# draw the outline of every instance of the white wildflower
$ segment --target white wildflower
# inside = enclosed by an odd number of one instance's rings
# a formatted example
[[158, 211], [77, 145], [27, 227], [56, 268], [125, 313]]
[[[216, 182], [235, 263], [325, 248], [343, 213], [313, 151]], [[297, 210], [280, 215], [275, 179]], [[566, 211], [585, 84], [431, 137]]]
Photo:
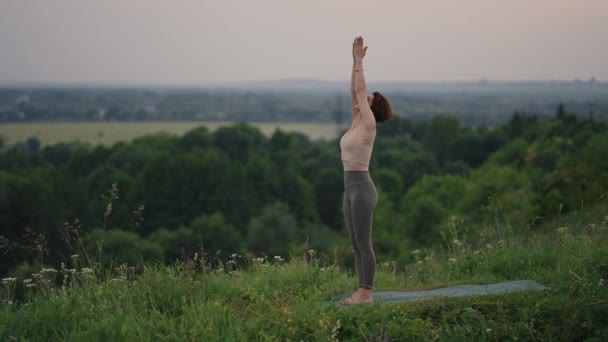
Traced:
[[485, 333], [489, 333], [493, 330], [491, 328], [488, 328], [484, 330], [487, 332]]
[[416, 255], [420, 253], [420, 250], [418, 249], [414, 250], [411, 252], [413, 255]]
[[14, 277], [10, 277], [8, 278], [4, 278], [2, 279], [2, 283], [7, 283], [14, 282], [19, 278]]
[[32, 282], [32, 279], [28, 278], [29, 279], [25, 279], [22, 281], [26, 284], [28, 284]]
[[455, 258], [449, 258], [448, 261], [450, 262], [454, 262], [452, 263], [456, 262], [457, 259]]

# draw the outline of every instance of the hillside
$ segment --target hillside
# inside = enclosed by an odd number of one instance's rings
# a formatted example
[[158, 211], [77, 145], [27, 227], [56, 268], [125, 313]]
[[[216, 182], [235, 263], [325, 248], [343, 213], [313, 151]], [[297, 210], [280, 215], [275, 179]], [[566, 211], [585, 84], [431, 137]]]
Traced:
[[202, 259], [199, 255], [170, 266], [148, 266], [142, 269], [123, 264], [105, 272], [87, 265], [84, 256], [72, 256], [74, 264], [65, 269], [41, 271], [30, 277], [24, 269], [18, 278], [3, 279], [3, 299], [0, 305], [0, 339], [4, 341], [19, 340], [39, 341], [56, 340], [109, 341], [156, 340], [183, 341], [188, 340], [223, 341], [394, 341], [469, 340], [484, 341], [507, 340], [577, 340], [602, 341], [608, 337], [608, 287], [598, 287], [598, 280], [608, 273], [608, 229], [608, 217], [599, 217], [608, 212], [605, 206], [592, 211], [571, 216], [566, 226], [553, 225], [546, 234], [510, 235], [501, 240], [488, 239], [476, 246], [466, 241], [437, 251], [423, 250], [412, 251], [417, 261], [400, 268], [389, 262], [380, 264], [377, 280], [377, 290], [422, 290], [457, 284], [486, 284], [508, 280], [533, 279], [550, 287], [550, 291], [528, 291], [503, 295], [446, 298], [391, 304], [360, 305], [352, 307], [335, 305], [323, 306], [322, 301], [331, 301], [335, 292], [352, 291], [357, 280], [343, 268], [345, 260], [310, 250], [287, 261], [278, 255], [254, 260], [235, 253], [226, 263]]

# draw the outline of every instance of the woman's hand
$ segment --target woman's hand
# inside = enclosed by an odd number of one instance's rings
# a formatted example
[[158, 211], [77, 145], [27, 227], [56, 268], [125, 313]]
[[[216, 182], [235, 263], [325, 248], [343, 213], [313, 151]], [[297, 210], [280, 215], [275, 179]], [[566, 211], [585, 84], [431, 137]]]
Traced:
[[362, 61], [366, 54], [367, 46], [364, 46], [363, 39], [363, 38], [359, 36], [354, 39], [353, 44], [353, 48], [352, 52], [354, 60], [357, 61]]

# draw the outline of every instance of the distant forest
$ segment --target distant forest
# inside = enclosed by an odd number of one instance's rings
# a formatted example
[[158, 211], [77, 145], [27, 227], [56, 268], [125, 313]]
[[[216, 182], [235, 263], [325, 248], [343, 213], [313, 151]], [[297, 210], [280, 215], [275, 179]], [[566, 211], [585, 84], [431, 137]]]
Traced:
[[[353, 258], [342, 215], [343, 179], [338, 140], [310, 140], [305, 134], [276, 131], [268, 138], [252, 125], [240, 123], [219, 128], [212, 132], [202, 125], [180, 136], [159, 133], [108, 146], [93, 146], [76, 142], [42, 146], [35, 138], [0, 150], [0, 277], [20, 267], [69, 264], [72, 254], [93, 255], [102, 241], [106, 268], [124, 262], [133, 265], [142, 262], [169, 262], [192, 255], [203, 246], [206, 255], [226, 258], [234, 253], [268, 257], [301, 255], [311, 248], [321, 253]], [[379, 195], [379, 204], [374, 214], [374, 245], [379, 262], [394, 261], [401, 265], [411, 262], [415, 248], [433, 248], [461, 240], [476, 246], [503, 239], [506, 235], [546, 229], [544, 224], [556, 219], [559, 225], [571, 212], [598, 210], [604, 215], [608, 186], [608, 123], [581, 118], [560, 106], [551, 120], [543, 121], [532, 115], [513, 114], [505, 124], [491, 128], [467, 128], [455, 116], [438, 116], [422, 123], [400, 118], [379, 126], [370, 168]]]
[[[220, 88], [147, 88], [125, 87], [121, 88], [101, 87], [8, 87], [0, 88], [0, 122], [71, 121], [177, 121], [282, 122], [346, 122], [349, 118], [350, 102], [347, 83], [316, 81], [278, 81], [236, 84]], [[416, 121], [426, 121], [438, 115], [456, 115], [465, 127], [494, 126], [502, 124], [509, 120], [513, 113], [532, 113], [543, 120], [553, 118], [557, 107], [561, 104], [582, 118], [591, 118], [602, 121], [608, 119], [608, 83], [592, 80], [564, 82], [488, 82], [420, 83], [386, 83], [370, 84], [370, 91], [378, 90], [389, 98], [398, 116]]]

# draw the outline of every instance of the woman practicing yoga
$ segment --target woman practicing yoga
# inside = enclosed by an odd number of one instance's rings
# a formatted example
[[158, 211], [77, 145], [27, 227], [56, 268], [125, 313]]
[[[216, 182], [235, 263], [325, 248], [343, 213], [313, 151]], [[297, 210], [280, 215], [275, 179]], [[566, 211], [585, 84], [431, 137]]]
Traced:
[[368, 96], [364, 75], [363, 62], [367, 49], [363, 42], [363, 38], [358, 37], [354, 39], [352, 48], [353, 64], [351, 79], [352, 113], [352, 122], [350, 127], [340, 140], [341, 158], [343, 164], [345, 189], [343, 201], [344, 215], [354, 253], [358, 278], [358, 290], [348, 298], [341, 301], [341, 304], [373, 303], [372, 292], [375, 271], [375, 257], [372, 245], [372, 225], [373, 213], [377, 200], [376, 188], [369, 174], [368, 169], [376, 134], [376, 123], [390, 120], [393, 116], [390, 104], [378, 91]]

